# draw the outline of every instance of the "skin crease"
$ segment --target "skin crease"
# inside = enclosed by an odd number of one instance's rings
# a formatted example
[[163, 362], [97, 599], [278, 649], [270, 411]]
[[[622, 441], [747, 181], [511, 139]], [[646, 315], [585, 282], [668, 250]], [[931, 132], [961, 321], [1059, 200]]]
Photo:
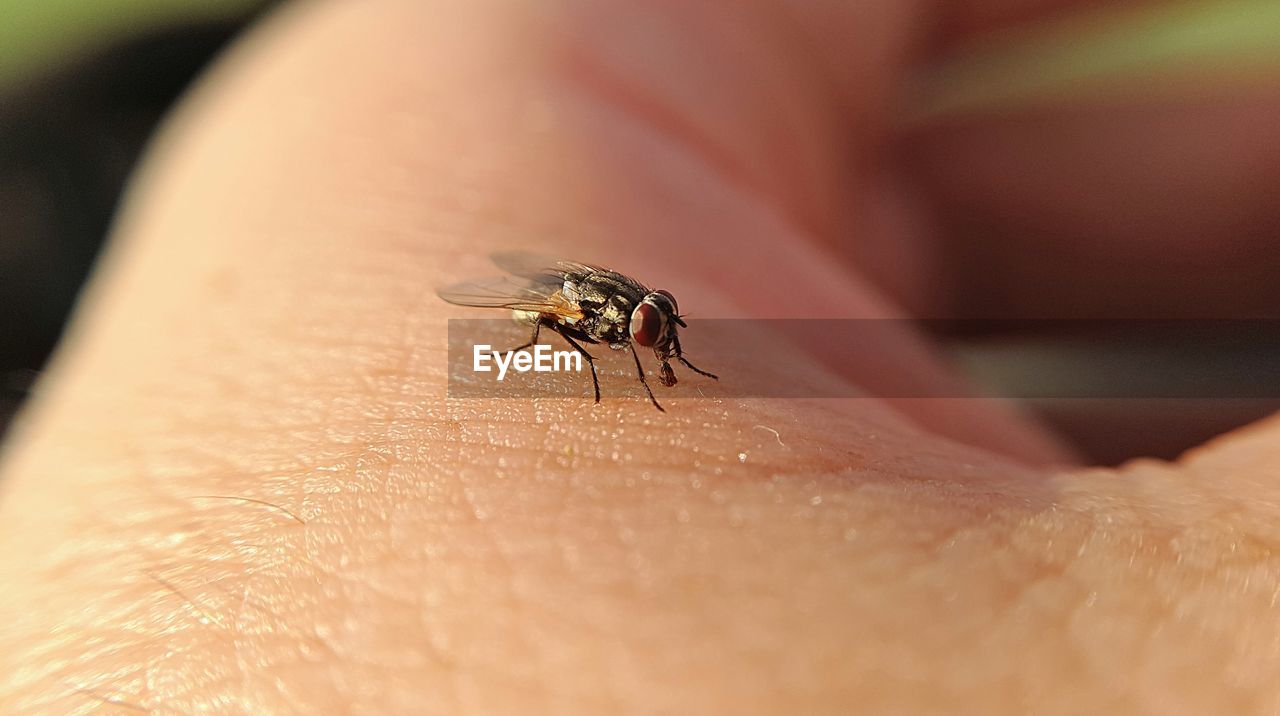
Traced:
[[[444, 401], [445, 318], [489, 314], [443, 307], [432, 287], [489, 272], [487, 252], [513, 246], [608, 262], [676, 293], [684, 310], [705, 316], [780, 315], [778, 289], [756, 280], [763, 267], [786, 279], [790, 315], [878, 316], [939, 309], [964, 291], [930, 292], [942, 280], [931, 230], [841, 198], [859, 188], [910, 215], [915, 199], [876, 171], [894, 79], [908, 59], [927, 52], [927, 9], [903, 3], [861, 4], [856, 18], [824, 4], [779, 7], [755, 2], [720, 18], [682, 3], [417, 3], [382, 1], [294, 5], [245, 40], [173, 119], [138, 181], [77, 321], [3, 455], [0, 541], [0, 705], [6, 713], [191, 712], [253, 713], [1026, 712], [1270, 713], [1280, 709], [1279, 423], [1265, 421], [1192, 451], [1175, 464], [1140, 459], [1115, 470], [1036, 466], [1067, 459], [1048, 434], [1003, 408], [973, 401], [743, 401], [720, 397], [671, 399], [665, 416], [645, 403], [623, 357], [611, 354], [604, 401]], [[860, 382], [891, 362], [911, 374], [947, 380], [917, 340], [833, 368], [823, 346], [792, 346], [788, 368], [804, 378]], [[956, 34], [1035, 15], [1039, 4], [1002, 1], [946, 14]], [[905, 166], [946, 207], [980, 207], [944, 169], [919, 165], [920, 148]], [[920, 248], [891, 280], [873, 284], [883, 258], [905, 242]], [[825, 244], [844, 232], [866, 240], [834, 263]], [[710, 370], [764, 370], [745, 360]], [[705, 386], [683, 371], [681, 390]], [[685, 346], [696, 357], [696, 324]]]

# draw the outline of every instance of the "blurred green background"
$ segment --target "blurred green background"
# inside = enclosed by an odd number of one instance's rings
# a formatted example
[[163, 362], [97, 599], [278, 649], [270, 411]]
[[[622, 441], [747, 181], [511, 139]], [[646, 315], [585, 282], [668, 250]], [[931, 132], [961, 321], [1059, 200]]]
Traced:
[[46, 72], [49, 66], [103, 49], [110, 45], [160, 31], [205, 23], [238, 22], [265, 4], [258, 0], [0, 0], [0, 88], [7, 88], [35, 74]]

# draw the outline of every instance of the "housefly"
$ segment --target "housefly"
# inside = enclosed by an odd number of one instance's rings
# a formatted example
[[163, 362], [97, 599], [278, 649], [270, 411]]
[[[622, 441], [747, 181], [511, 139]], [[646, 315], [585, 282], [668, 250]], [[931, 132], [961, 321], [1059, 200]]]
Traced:
[[697, 374], [718, 380], [718, 376], [693, 366], [683, 355], [677, 329], [688, 326], [679, 314], [675, 297], [669, 291], [651, 289], [630, 277], [602, 267], [563, 260], [549, 260], [521, 252], [503, 252], [492, 255], [493, 263], [511, 275], [453, 285], [438, 291], [439, 297], [450, 303], [463, 306], [509, 309], [517, 321], [533, 327], [530, 340], [510, 351], [515, 352], [535, 346], [543, 329], [559, 334], [590, 365], [596, 402], [600, 403], [600, 391], [595, 359], [581, 344], [603, 344], [616, 351], [630, 348], [640, 381], [654, 406], [665, 412], [653, 394], [635, 346], [652, 348], [661, 365], [659, 376], [664, 387], [678, 384], [671, 362], [673, 358]]

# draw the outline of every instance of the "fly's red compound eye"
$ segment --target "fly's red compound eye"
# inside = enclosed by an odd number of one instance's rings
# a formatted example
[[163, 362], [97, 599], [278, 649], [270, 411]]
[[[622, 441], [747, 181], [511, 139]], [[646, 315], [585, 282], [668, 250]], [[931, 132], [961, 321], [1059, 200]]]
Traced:
[[629, 325], [629, 331], [632, 339], [638, 344], [645, 347], [651, 347], [657, 342], [661, 332], [662, 317], [660, 311], [650, 303], [645, 302], [639, 304], [632, 313]]
[[665, 296], [670, 300], [672, 308], [674, 313], [678, 314], [679, 312], [678, 306], [677, 302], [675, 298], [671, 293], [663, 289], [659, 289], [654, 292], [661, 294]]

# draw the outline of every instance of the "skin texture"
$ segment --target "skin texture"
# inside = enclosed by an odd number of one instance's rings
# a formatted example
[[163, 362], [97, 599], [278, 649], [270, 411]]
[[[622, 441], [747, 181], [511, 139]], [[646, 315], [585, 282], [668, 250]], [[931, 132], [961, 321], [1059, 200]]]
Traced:
[[[1280, 422], [1266, 421], [1191, 451], [1175, 464], [1140, 459], [1115, 470], [1079, 468], [1052, 435], [1004, 406], [976, 401], [734, 400], [682, 372], [681, 391], [704, 387], [708, 397], [677, 399], [654, 383], [671, 412], [658, 415], [629, 378], [629, 358], [613, 353], [605, 400], [445, 401], [445, 318], [488, 314], [444, 307], [431, 288], [491, 271], [485, 254], [509, 246], [607, 262], [679, 295], [682, 309], [702, 316], [952, 316], [994, 301], [990, 263], [1000, 266], [999, 299], [1071, 310], [1167, 297], [1175, 315], [1188, 293], [1221, 297], [1221, 287], [1160, 282], [1126, 292], [1124, 272], [1170, 250], [1147, 242], [1112, 252], [1106, 239], [1121, 228], [1101, 190], [1036, 201], [1027, 179], [1050, 174], [1064, 148], [1028, 149], [1022, 134], [1047, 121], [1093, 137], [1068, 157], [1113, 156], [1126, 131], [1193, 125], [1186, 107], [1147, 107], [1117, 129], [1082, 109], [919, 128], [904, 148], [889, 111], [906, 67], [995, 27], [1036, 21], [1065, 3], [951, 3], [944, 14], [914, 3], [704, 3], [418, 3], [374, 0], [293, 5], [243, 41], [174, 117], [139, 178], [75, 325], [3, 455], [0, 535], [0, 703], [6, 713], [156, 712], [513, 713], [1045, 712], [1270, 713], [1280, 709], [1280, 487]], [[1255, 159], [1179, 185], [1179, 211], [1218, 192], [1224, 175], [1244, 186], [1234, 234], [1176, 238], [1180, 258], [1228, 275], [1243, 246], [1256, 252], [1274, 211], [1274, 127], [1251, 120], [1276, 102], [1259, 93], [1217, 108], [1254, 133]], [[892, 369], [926, 380], [952, 380], [918, 336], [856, 356], [816, 343], [782, 348], [796, 376], [861, 383]], [[1043, 250], [1117, 255], [1114, 272], [1056, 275], [1013, 240], [1022, 227], [1046, 228]], [[1106, 175], [1149, 212], [1129, 219], [1158, 228], [1182, 224], [1142, 198], [1160, 187], [1117, 158]], [[977, 221], [994, 229], [980, 246], [954, 239]], [[1260, 286], [1229, 308], [1245, 312], [1275, 286]], [[1209, 153], [1190, 155], [1178, 171], [1200, 177]], [[711, 371], [764, 370], [743, 356]], [[1172, 150], [1204, 135], [1170, 133]], [[684, 347], [699, 355], [693, 326]]]

